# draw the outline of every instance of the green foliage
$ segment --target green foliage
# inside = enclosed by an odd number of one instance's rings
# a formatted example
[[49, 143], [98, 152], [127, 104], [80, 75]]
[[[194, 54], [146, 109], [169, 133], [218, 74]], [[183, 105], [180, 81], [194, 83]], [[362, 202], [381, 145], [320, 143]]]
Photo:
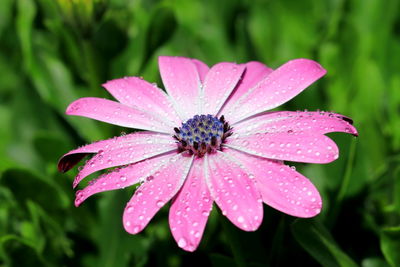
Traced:
[[335, 242], [333, 238], [324, 226], [317, 221], [311, 220], [298, 219], [292, 226], [292, 230], [295, 238], [300, 243], [302, 247], [308, 251], [322, 266], [345, 266], [352, 267], [357, 266], [352, 259], [341, 250]]
[[386, 228], [382, 229], [381, 237], [380, 239], [381, 243], [380, 243], [382, 251], [388, 263], [392, 266], [399, 266], [400, 264], [400, 256], [398, 252], [400, 251], [400, 227], [393, 227], [389, 228]]
[[[0, 7], [0, 266], [184, 266], [188, 265], [239, 266], [290, 266], [301, 263], [305, 266], [400, 266], [400, 90], [400, 17], [398, 0], [263, 1], [237, 0], [206, 1], [166, 0], [162, 1], [94, 0], [2, 0]], [[353, 118], [360, 134], [358, 139], [342, 134], [330, 134], [341, 149], [340, 159], [328, 165], [296, 165], [297, 169], [311, 179], [321, 192], [324, 202], [323, 213], [316, 219], [294, 219], [266, 207], [263, 226], [256, 233], [245, 233], [229, 226], [219, 213], [213, 212], [198, 250], [194, 254], [180, 251], [169, 232], [167, 208], [162, 209], [143, 233], [133, 237], [123, 230], [120, 217], [133, 189], [104, 193], [89, 199], [79, 209], [73, 206], [74, 193], [70, 185], [76, 170], [66, 174], [58, 174], [56, 166], [59, 157], [76, 146], [117, 135], [127, 130], [87, 119], [67, 116], [63, 113], [70, 102], [82, 96], [110, 97], [100, 86], [109, 79], [132, 75], [141, 76], [150, 81], [160, 83], [157, 62], [158, 55], [176, 55], [198, 58], [210, 65], [222, 61], [244, 62], [257, 59], [274, 68], [293, 58], [306, 57], [319, 61], [328, 71], [327, 76], [281, 108], [292, 110], [333, 110]]]

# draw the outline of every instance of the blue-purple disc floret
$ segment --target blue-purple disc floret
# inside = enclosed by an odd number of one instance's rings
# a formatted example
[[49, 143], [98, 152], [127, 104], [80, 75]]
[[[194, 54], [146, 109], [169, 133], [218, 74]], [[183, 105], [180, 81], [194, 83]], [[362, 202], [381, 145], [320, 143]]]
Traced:
[[181, 151], [187, 150], [191, 153], [195, 154], [199, 156], [203, 156], [207, 152], [213, 152], [218, 149], [220, 149], [220, 147], [225, 138], [228, 136], [231, 128], [229, 126], [222, 115], [220, 119], [216, 117], [209, 114], [207, 115], [196, 115], [192, 118], [183, 123], [181, 127], [177, 128], [174, 128], [176, 135], [174, 136], [179, 142], [179, 147]]

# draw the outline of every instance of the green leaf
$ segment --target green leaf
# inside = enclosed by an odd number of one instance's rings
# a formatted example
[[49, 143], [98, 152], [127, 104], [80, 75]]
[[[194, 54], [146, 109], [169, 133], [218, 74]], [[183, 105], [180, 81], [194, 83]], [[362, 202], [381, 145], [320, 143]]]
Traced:
[[4, 260], [7, 265], [6, 266], [14, 267], [21, 266], [48, 266], [43, 259], [38, 253], [34, 245], [25, 239], [14, 235], [5, 235], [0, 238], [0, 255]]
[[169, 8], [163, 7], [156, 10], [155, 11], [150, 22], [145, 38], [143, 62], [142, 67], [145, 62], [147, 62], [157, 48], [161, 46], [170, 39], [175, 31], [177, 24], [174, 14]]
[[[66, 218], [60, 222], [55, 220], [55, 216], [51, 213], [47, 213], [43, 207], [33, 202], [28, 200], [27, 204], [29, 212], [31, 216], [32, 224], [33, 228], [29, 230], [31, 230], [33, 235], [34, 234], [38, 233], [42, 236], [37, 236], [35, 239], [38, 244], [43, 246], [43, 250], [39, 250], [44, 256], [47, 253], [52, 255], [47, 255], [48, 260], [64, 255], [71, 257], [73, 254], [71, 247], [70, 241], [67, 237], [64, 227]], [[40, 248], [40, 245], [35, 247]]]
[[4, 0], [1, 2], [0, 15], [0, 38], [2, 33], [2, 32], [8, 25], [12, 16], [13, 0]]
[[314, 219], [297, 219], [292, 225], [292, 232], [297, 242], [312, 256], [323, 266], [335, 266], [352, 267], [358, 266], [345, 252], [341, 250], [325, 227], [321, 223]]
[[57, 189], [45, 181], [35, 175], [31, 171], [15, 168], [5, 170], [0, 181], [0, 185], [10, 189], [13, 194], [15, 199], [21, 207], [25, 206], [28, 200], [31, 200], [38, 204], [46, 210], [55, 214], [60, 213], [60, 209], [63, 205], [58, 193]]
[[[0, 127], [0, 154], [2, 159], [0, 161], [0, 172], [12, 166], [13, 166], [13, 164], [12, 160], [8, 157], [4, 156], [4, 157], [1, 155], [6, 155], [7, 153], [8, 148], [13, 135], [12, 130], [8, 127]], [[11, 114], [10, 109], [7, 109], [7, 108], [0, 105], [0, 122], [4, 125], [10, 125], [11, 121]]]
[[65, 140], [62, 139], [58, 136], [51, 132], [42, 132], [37, 134], [34, 138], [34, 146], [36, 150], [37, 154], [39, 154], [42, 158], [51, 163], [55, 165], [60, 156], [68, 151], [70, 148]]
[[24, 64], [27, 69], [31, 68], [33, 63], [32, 59], [33, 55], [32, 40], [32, 33], [33, 21], [36, 15], [37, 9], [36, 4], [31, 0], [18, 0], [17, 3], [17, 19], [16, 23], [18, 36], [20, 39], [21, 48], [23, 53], [24, 59]]
[[389, 266], [384, 259], [376, 257], [372, 257], [374, 258], [367, 258], [363, 260], [361, 266], [364, 267], [389, 267]]
[[99, 253], [93, 266], [106, 266], [123, 267], [128, 266], [129, 262], [133, 263], [134, 266], [144, 266], [148, 259], [147, 253], [150, 248], [150, 243], [144, 234], [140, 235], [131, 235], [126, 232], [123, 227], [121, 217], [123, 213], [124, 204], [127, 200], [127, 195], [120, 191], [104, 193], [98, 201], [101, 212], [98, 222], [99, 226], [92, 230], [99, 247]]
[[[53, 36], [43, 35], [33, 29], [33, 24], [36, 14], [37, 8], [35, 2], [31, 0], [18, 0], [17, 32], [20, 42], [24, 59], [24, 67], [28, 74], [35, 88], [42, 99], [61, 114], [63, 114], [68, 104], [77, 99], [79, 95], [75, 92], [71, 72], [61, 59], [61, 56], [54, 52], [54, 40]], [[88, 119], [83, 126], [80, 121], [70, 119], [71, 122], [85, 139], [90, 140], [95, 140], [105, 138], [97, 128], [96, 123]], [[96, 86], [100, 87], [100, 81]]]
[[400, 266], [400, 227], [392, 227], [390, 228], [386, 228], [382, 230], [380, 237], [380, 246], [385, 258], [391, 266]]

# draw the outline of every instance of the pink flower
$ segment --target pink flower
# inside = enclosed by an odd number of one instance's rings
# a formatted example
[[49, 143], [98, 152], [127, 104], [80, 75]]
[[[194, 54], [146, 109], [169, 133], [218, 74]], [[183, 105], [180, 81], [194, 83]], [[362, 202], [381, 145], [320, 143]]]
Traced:
[[72, 103], [67, 109], [66, 114], [86, 117], [129, 128], [145, 130], [83, 146], [64, 155], [59, 162], [59, 170], [64, 172], [70, 169], [88, 154], [95, 154], [81, 169], [74, 182], [74, 187], [84, 178], [97, 171], [117, 167], [93, 181], [84, 189], [77, 191], [75, 205], [79, 206], [85, 199], [96, 193], [141, 184], [127, 204], [123, 216], [123, 224], [127, 232], [135, 234], [143, 230], [158, 210], [170, 201], [169, 220], [171, 231], [180, 248], [193, 252], [199, 244], [214, 201], [233, 224], [246, 231], [254, 231], [260, 226], [263, 216], [262, 202], [287, 214], [298, 217], [313, 217], [320, 213], [322, 204], [320, 195], [314, 185], [305, 177], [292, 168], [284, 164], [283, 160], [310, 163], [328, 163], [338, 158], [338, 146], [324, 134], [331, 132], [344, 132], [358, 135], [350, 119], [341, 115], [327, 112], [293, 112], [285, 111], [265, 112], [290, 100], [327, 72], [318, 63], [305, 59], [291, 60], [274, 71], [259, 62], [240, 64], [222, 62], [210, 68], [199, 60], [180, 57], [164, 57], [159, 58], [160, 72], [167, 94], [156, 86], [136, 77], [130, 77], [109, 81], [103, 85], [119, 102], [96, 98], [81, 98]]

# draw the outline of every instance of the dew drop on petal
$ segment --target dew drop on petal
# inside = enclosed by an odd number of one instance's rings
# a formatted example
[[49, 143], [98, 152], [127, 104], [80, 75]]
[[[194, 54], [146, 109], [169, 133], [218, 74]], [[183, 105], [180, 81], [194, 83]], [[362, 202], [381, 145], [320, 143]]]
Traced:
[[138, 233], [140, 231], [140, 227], [139, 226], [135, 226], [134, 228], [133, 226], [133, 233]]
[[164, 206], [164, 202], [160, 200], [156, 202], [157, 207], [161, 207]]
[[178, 246], [181, 248], [185, 248], [187, 246], [187, 242], [185, 238], [181, 237], [183, 238], [180, 238], [178, 242]]
[[249, 141], [245, 140], [243, 140], [242, 143], [243, 146], [246, 147], [249, 145]]

